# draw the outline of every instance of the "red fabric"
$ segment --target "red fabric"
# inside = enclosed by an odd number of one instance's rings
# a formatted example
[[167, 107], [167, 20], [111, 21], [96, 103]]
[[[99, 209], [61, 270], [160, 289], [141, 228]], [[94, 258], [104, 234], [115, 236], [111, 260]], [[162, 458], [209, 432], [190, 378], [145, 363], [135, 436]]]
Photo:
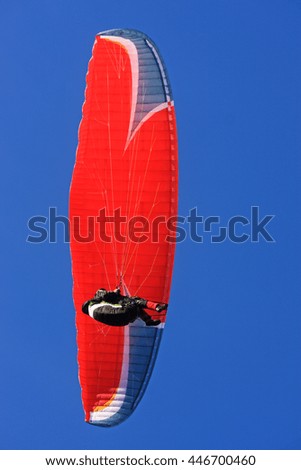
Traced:
[[156, 310], [156, 307], [160, 304], [151, 301], [147, 301], [146, 307], [149, 309], [154, 310]]
[[[177, 214], [177, 150], [174, 109], [172, 105], [152, 115], [141, 127], [126, 148], [131, 110], [132, 77], [129, 57], [126, 50], [119, 45], [101, 37], [97, 37], [87, 75], [86, 99], [83, 108], [83, 116], [79, 131], [79, 141], [70, 192], [70, 224], [74, 302], [76, 310], [76, 318], [79, 371], [83, 402], [87, 420], [90, 411], [112, 399], [119, 383], [123, 354], [124, 327], [110, 327], [100, 324], [81, 312], [82, 303], [93, 296], [97, 289], [103, 287], [111, 291], [118, 285], [121, 273], [130, 295], [146, 298], [158, 298], [167, 303], [169, 295], [175, 244], [166, 242], [165, 237], [171, 234], [166, 224], [160, 223], [156, 241], [147, 240], [142, 243], [129, 240], [135, 228], [121, 224], [121, 235], [125, 237], [125, 241], [114, 240], [110, 243], [103, 242], [104, 236], [114, 236], [112, 224], [106, 224], [106, 231], [96, 229], [94, 235], [90, 217], [97, 218], [100, 209], [106, 208], [106, 216], [113, 216], [116, 208], [129, 218], [143, 215], [150, 225], [159, 215], [166, 218]], [[82, 238], [93, 235], [88, 243], [79, 242], [78, 229]], [[166, 320], [160, 313], [161, 322]], [[121, 293], [126, 293], [123, 287]]]

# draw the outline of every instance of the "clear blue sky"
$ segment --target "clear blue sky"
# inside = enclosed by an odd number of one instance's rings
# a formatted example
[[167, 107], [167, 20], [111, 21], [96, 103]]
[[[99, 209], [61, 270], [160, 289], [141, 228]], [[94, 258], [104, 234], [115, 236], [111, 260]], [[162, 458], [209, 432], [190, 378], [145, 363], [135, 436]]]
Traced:
[[[31, 0], [2, 2], [0, 21], [1, 79], [1, 173], [2, 320], [0, 332], [1, 400], [1, 449], [301, 449], [301, 431], [300, 201], [301, 115], [301, 2], [297, 0], [216, 0], [174, 1]], [[85, 75], [95, 33], [118, 27], [141, 29], [156, 42], [166, 62], [175, 98], [179, 137], [180, 177], [179, 213], [185, 217], [193, 206], [204, 216], [219, 215], [224, 223], [233, 215], [249, 216], [251, 205], [259, 206], [261, 215], [275, 214], [268, 228], [277, 242], [211, 244], [208, 239], [202, 244], [187, 240], [177, 246], [173, 284], [168, 321], [154, 372], [144, 399], [131, 417], [117, 428], [105, 429], [90, 426], [84, 423], [77, 372], [75, 332], [69, 247], [64, 241], [62, 227], [58, 227], [58, 243], [28, 244], [27, 220], [34, 215], [47, 215], [49, 206], [56, 207], [60, 215], [67, 215], [69, 186], [73, 167], [85, 84]], [[192, 303], [182, 300], [192, 290]]]

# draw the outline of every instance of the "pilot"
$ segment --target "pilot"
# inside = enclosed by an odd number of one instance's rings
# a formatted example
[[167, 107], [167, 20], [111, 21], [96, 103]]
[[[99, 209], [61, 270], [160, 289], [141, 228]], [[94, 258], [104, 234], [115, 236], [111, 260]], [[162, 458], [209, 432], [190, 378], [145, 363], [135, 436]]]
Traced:
[[120, 293], [120, 289], [118, 287], [113, 291], [107, 291], [106, 289], [102, 288], [97, 291], [92, 299], [86, 301], [82, 306], [82, 311], [95, 320], [111, 326], [124, 326], [135, 321], [137, 318], [141, 318], [147, 326], [157, 326], [162, 322], [158, 319], [153, 319], [144, 309], [146, 308], [158, 312], [166, 311], [168, 306], [167, 304], [154, 302], [138, 297], [125, 296]]

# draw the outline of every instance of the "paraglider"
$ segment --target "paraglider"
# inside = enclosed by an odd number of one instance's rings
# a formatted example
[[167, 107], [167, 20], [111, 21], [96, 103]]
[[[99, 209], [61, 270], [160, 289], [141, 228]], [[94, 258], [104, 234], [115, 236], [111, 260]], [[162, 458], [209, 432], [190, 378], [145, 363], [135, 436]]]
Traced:
[[[86, 92], [79, 132], [77, 153], [70, 191], [69, 213], [74, 302], [76, 313], [79, 376], [86, 421], [93, 425], [112, 426], [125, 420], [134, 410], [144, 394], [153, 369], [165, 323], [171, 283], [175, 245], [172, 233], [177, 215], [177, 138], [174, 105], [166, 69], [157, 48], [150, 38], [138, 31], [118, 29], [99, 33], [96, 37], [86, 79]], [[107, 303], [105, 298], [98, 299], [98, 307], [89, 304], [101, 287], [108, 292], [118, 291], [120, 306], [125, 299], [141, 299], [142, 303], [131, 320], [123, 325], [116, 326], [95, 320], [93, 311]], [[154, 309], [150, 310], [151, 306], [146, 299], [154, 302]]]
[[125, 326], [139, 318], [148, 326], [158, 326], [161, 322], [159, 319], [155, 320], [145, 311], [146, 308], [158, 312], [160, 312], [167, 309], [167, 304], [162, 304], [155, 302], [148, 301], [137, 296], [133, 297], [125, 296], [120, 293], [120, 289], [117, 288], [113, 291], [108, 291], [105, 289], [99, 289], [93, 298], [85, 302], [82, 307], [83, 313], [87, 314], [92, 318], [105, 324], [112, 326]]

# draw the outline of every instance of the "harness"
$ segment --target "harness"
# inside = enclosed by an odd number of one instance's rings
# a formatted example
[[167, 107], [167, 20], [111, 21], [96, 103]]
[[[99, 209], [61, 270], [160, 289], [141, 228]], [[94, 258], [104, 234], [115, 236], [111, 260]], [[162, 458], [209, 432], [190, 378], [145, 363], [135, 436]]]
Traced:
[[91, 318], [95, 318], [93, 317], [94, 311], [95, 309], [100, 307], [107, 306], [113, 307], [114, 309], [118, 309], [123, 308], [122, 305], [118, 304], [113, 304], [103, 301], [95, 303], [89, 305], [88, 312], [89, 310], [89, 315]]

